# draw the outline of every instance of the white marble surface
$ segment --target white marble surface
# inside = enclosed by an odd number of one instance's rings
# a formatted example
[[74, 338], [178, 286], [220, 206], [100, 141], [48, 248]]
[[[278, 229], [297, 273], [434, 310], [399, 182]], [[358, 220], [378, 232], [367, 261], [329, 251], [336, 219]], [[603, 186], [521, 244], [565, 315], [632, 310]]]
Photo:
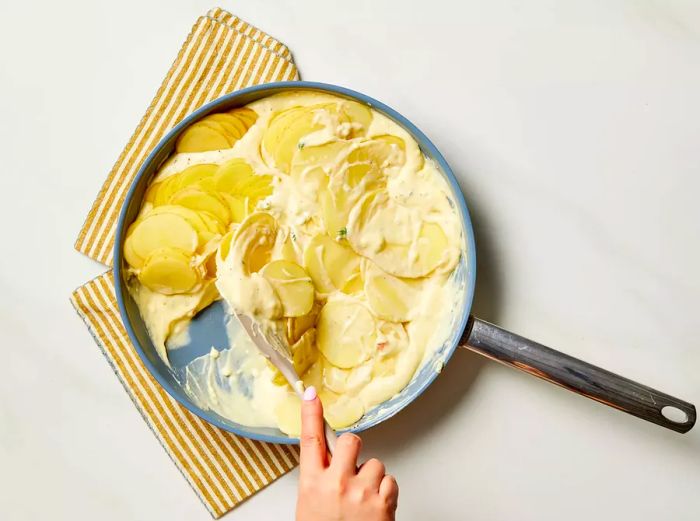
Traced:
[[[690, 1], [444, 1], [260, 2], [240, 0], [228, 8], [290, 45], [304, 78], [342, 84], [375, 96], [404, 113], [432, 137], [457, 172], [472, 210], [479, 242], [479, 278], [475, 312], [487, 319], [700, 405], [700, 355], [697, 334], [700, 288], [700, 151], [700, 4]], [[0, 330], [4, 367], [0, 381], [0, 519], [205, 520], [210, 518], [137, 413], [67, 300], [71, 289], [104, 269], [73, 251], [72, 245], [84, 216], [106, 174], [152, 96], [196, 16], [212, 6], [209, 2], [3, 2], [0, 7], [0, 136], [3, 158], [0, 215], [3, 243], [0, 259]], [[406, 411], [365, 436], [366, 454], [383, 458], [401, 486], [400, 520], [691, 520], [700, 517], [700, 427], [682, 437], [464, 352], [458, 352], [431, 389]], [[295, 497], [294, 472], [237, 509], [230, 519], [291, 519]]]

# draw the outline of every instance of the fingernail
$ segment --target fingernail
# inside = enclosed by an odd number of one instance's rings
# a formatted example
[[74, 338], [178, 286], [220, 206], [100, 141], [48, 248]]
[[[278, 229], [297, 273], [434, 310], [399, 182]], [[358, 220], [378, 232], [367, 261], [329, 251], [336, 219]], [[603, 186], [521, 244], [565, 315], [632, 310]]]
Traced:
[[310, 386], [305, 389], [303, 396], [303, 400], [306, 401], [312, 401], [317, 397], [317, 393], [315, 388], [314, 386]]

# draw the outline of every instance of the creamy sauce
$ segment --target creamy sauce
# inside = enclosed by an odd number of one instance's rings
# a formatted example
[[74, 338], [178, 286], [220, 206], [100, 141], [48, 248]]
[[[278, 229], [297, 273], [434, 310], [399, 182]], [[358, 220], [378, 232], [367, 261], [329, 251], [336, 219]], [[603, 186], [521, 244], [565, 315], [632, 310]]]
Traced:
[[[322, 128], [304, 136], [297, 146], [301, 149], [342, 141], [337, 156], [324, 157], [324, 161], [298, 165], [291, 173], [279, 171], [268, 151], [260, 144], [273, 116], [290, 107], [337, 103], [339, 99], [325, 94], [298, 92], [262, 99], [249, 105], [258, 115], [257, 121], [231, 149], [207, 152], [175, 154], [162, 165], [154, 181], [161, 181], [195, 164], [220, 164], [234, 158], [245, 159], [257, 174], [274, 175], [274, 192], [258, 204], [257, 210], [267, 212], [275, 222], [268, 235], [250, 232], [245, 222], [235, 230], [228, 256], [217, 255], [217, 279], [194, 294], [165, 296], [149, 290], [137, 283], [130, 287], [160, 355], [167, 362], [166, 340], [175, 332], [182, 336], [182, 324], [220, 294], [231, 310], [252, 315], [268, 333], [284, 338], [287, 325], [280, 296], [266, 277], [249, 269], [251, 251], [269, 241], [270, 259], [295, 258], [300, 265], [311, 240], [326, 231], [319, 195], [327, 183], [349, 207], [346, 227], [337, 230], [339, 242], [362, 254], [362, 277], [390, 277], [384, 272], [395, 270], [411, 279], [398, 279], [410, 301], [407, 319], [397, 322], [373, 315], [374, 332], [360, 363], [348, 368], [336, 367], [320, 354], [302, 376], [304, 384], [318, 387], [331, 425], [344, 428], [361, 417], [364, 412], [398, 394], [449, 336], [460, 292], [450, 276], [462, 249], [461, 225], [450, 197], [449, 187], [433, 162], [424, 157], [412, 137], [393, 121], [374, 111], [367, 130], [355, 122], [340, 121], [334, 113], [319, 111], [312, 122]], [[201, 408], [212, 410], [236, 423], [257, 427], [279, 427], [289, 434], [298, 435], [298, 424], [288, 418], [299, 416], [291, 387], [274, 381], [276, 372], [241, 329], [229, 325], [229, 347], [221, 351], [215, 349], [190, 363], [186, 369], [186, 391]], [[404, 148], [392, 143], [379, 172], [370, 172], [358, 180], [349, 175], [325, 175], [339, 169], [349, 151], [362, 155], [369, 138], [391, 135], [402, 139]], [[336, 289], [324, 293], [317, 289], [316, 300], [361, 306], [368, 311], [374, 309], [364, 290], [349, 295]], [[438, 224], [442, 235], [431, 234], [425, 223]], [[437, 254], [428, 247], [434, 240], [443, 241]], [[356, 329], [351, 321], [344, 324], [350, 337]], [[332, 286], [331, 275], [323, 274], [324, 286]], [[284, 283], [290, 287], [303, 279], [289, 279]], [[363, 137], [351, 138], [358, 131], [364, 131]]]

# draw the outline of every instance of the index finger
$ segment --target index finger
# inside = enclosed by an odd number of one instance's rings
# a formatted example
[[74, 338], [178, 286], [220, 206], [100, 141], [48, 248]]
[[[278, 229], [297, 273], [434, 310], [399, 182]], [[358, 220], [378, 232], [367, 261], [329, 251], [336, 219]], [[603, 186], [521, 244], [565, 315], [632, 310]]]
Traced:
[[301, 406], [302, 425], [300, 443], [300, 472], [304, 473], [310, 470], [325, 468], [327, 464], [327, 457], [324, 430], [323, 410], [321, 402], [317, 395], [314, 387], [310, 386], [305, 390]]

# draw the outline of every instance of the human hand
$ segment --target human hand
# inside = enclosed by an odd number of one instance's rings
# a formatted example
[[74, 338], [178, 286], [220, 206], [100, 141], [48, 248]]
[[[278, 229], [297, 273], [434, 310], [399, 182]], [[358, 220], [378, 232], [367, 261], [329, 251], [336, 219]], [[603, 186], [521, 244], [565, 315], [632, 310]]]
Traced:
[[398, 497], [398, 485], [392, 476], [386, 475], [383, 463], [376, 459], [369, 460], [357, 468], [357, 460], [361, 447], [361, 440], [357, 435], [346, 433], [338, 438], [334, 456], [329, 460], [325, 443], [322, 405], [313, 387], [308, 387], [302, 401], [302, 419], [300, 476], [296, 515], [296, 521], [394, 521]]

